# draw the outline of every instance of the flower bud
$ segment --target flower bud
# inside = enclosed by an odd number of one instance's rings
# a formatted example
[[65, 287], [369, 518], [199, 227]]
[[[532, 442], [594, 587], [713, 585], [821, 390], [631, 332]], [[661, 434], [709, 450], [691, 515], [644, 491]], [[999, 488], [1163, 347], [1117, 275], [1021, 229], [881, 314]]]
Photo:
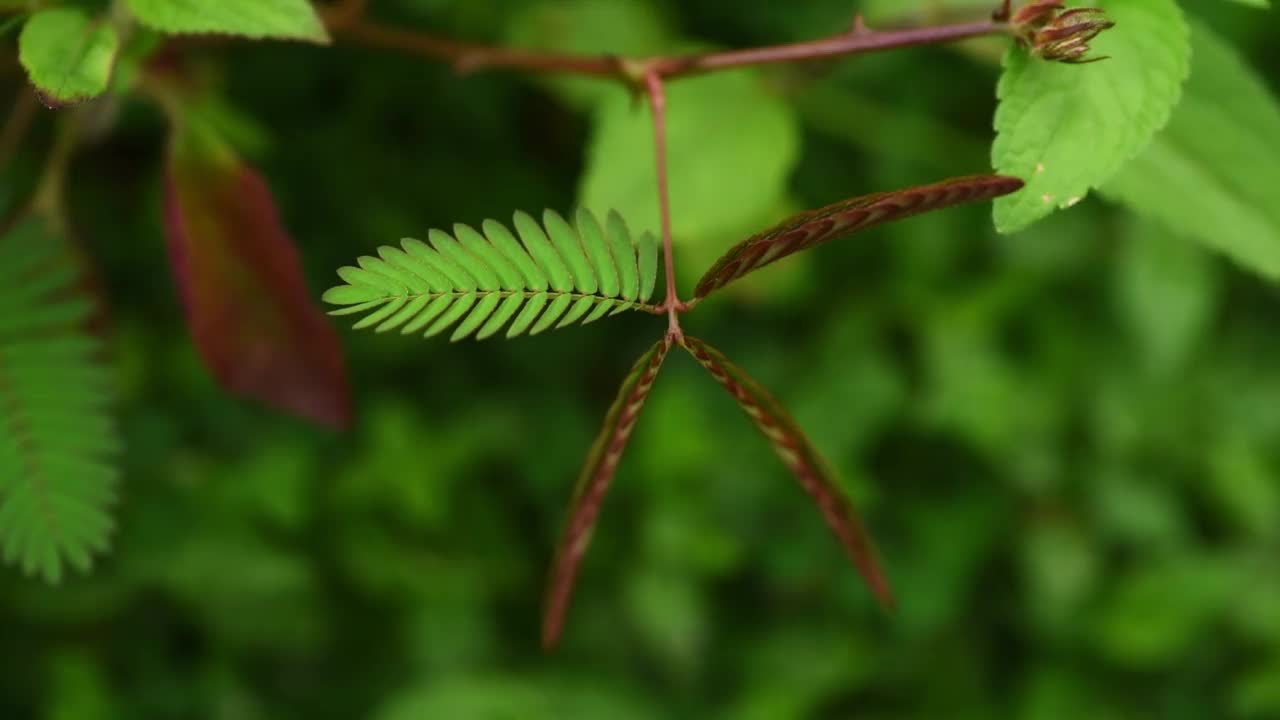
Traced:
[[1104, 57], [1086, 58], [1090, 50], [1088, 44], [1102, 32], [1113, 27], [1115, 23], [1107, 18], [1103, 10], [1095, 8], [1076, 8], [1064, 10], [1062, 3], [1055, 0], [1033, 0], [1020, 8], [1009, 21], [1020, 43], [1027, 47], [1032, 54], [1045, 60], [1079, 64], [1105, 59]]

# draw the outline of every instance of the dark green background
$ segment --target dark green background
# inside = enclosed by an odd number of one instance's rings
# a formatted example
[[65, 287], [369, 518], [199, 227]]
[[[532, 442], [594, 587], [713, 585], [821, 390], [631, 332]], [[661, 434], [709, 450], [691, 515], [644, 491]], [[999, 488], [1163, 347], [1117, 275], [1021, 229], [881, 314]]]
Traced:
[[[70, 199], [77, 232], [99, 264], [108, 295], [127, 449], [115, 548], [92, 573], [50, 588], [9, 568], [0, 573], [0, 717], [93, 720], [104, 718], [756, 718], [1277, 718], [1280, 707], [1280, 292], [1184, 239], [1094, 198], [1015, 237], [995, 236], [987, 206], [961, 208], [868, 232], [799, 258], [686, 316], [685, 323], [773, 389], [836, 467], [874, 530], [901, 607], [890, 616], [877, 609], [812, 505], [730, 399], [688, 357], [673, 353], [653, 392], [600, 520], [559, 651], [548, 657], [537, 646], [544, 577], [578, 468], [621, 377], [666, 321], [638, 314], [526, 340], [459, 343], [344, 333], [359, 415], [353, 431], [334, 436], [223, 395], [202, 370], [183, 326], [163, 247], [159, 186], [165, 126], [154, 108], [126, 98], [111, 132], [85, 147], [73, 165]], [[439, 64], [362, 48], [228, 42], [199, 49], [245, 124], [236, 144], [270, 181], [318, 297], [340, 265], [404, 235], [529, 210], [573, 208], [600, 88], [554, 85], [500, 72], [461, 79]], [[795, 208], [986, 169], [999, 42], [918, 50], [760, 74], [768, 93], [783, 98], [801, 139], [786, 204]], [[374, 1], [375, 16], [468, 38], [649, 50], [696, 45], [744, 46], [826, 35], [850, 22], [850, 2], [643, 2], [582, 16], [525, 2]], [[1214, 0], [1185, 3], [1245, 50], [1274, 89], [1278, 71], [1274, 15]], [[45, 113], [3, 177], [0, 211], [11, 210], [36, 173], [51, 136], [51, 114]], [[680, 237], [683, 285], [734, 238]], [[719, 203], [731, 208], [762, 179], [726, 168]], [[7, 59], [0, 74], [4, 103], [20, 90], [21, 72]], [[747, 207], [743, 218], [779, 219], [773, 207]], [[732, 133], [739, 108], [723, 107], [723, 131]], [[612, 18], [650, 17], [651, 27]], [[745, 139], [745, 153], [772, 152]]]

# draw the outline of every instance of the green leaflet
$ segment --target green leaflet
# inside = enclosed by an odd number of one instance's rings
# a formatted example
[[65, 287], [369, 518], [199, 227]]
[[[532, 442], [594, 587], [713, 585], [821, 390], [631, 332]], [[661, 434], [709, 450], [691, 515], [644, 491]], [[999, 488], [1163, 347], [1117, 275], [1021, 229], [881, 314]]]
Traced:
[[1098, 4], [1117, 25], [1094, 40], [1094, 56], [1111, 56], [1108, 60], [1081, 66], [1038, 60], [1019, 47], [1010, 48], [1004, 60], [1005, 71], [998, 88], [1000, 103], [994, 122], [998, 133], [992, 149], [993, 164], [998, 173], [1023, 178], [1028, 184], [1022, 193], [996, 201], [994, 211], [996, 228], [1003, 234], [1018, 231], [1058, 209], [1072, 206], [1111, 177], [1142, 150], [1169, 119], [1189, 70], [1190, 50], [1187, 25], [1180, 9], [1172, 0], [1104, 0]]
[[175, 34], [223, 34], [254, 38], [292, 39], [326, 44], [330, 41], [327, 32], [308, 0], [127, 0], [128, 7], [142, 24], [164, 33]]
[[1168, 125], [1142, 153], [1101, 189], [1105, 196], [1120, 201], [1142, 215], [1158, 219], [1175, 231], [1222, 252], [1243, 266], [1274, 281], [1280, 280], [1280, 206], [1276, 201], [1276, 188], [1280, 186], [1280, 105], [1259, 76], [1229, 44], [1202, 23], [1192, 25], [1193, 70], [1180, 103]]
[[39, 90], [47, 104], [66, 104], [93, 98], [106, 92], [119, 45], [119, 39], [113, 27], [103, 19], [96, 21], [80, 10], [67, 8], [46, 10], [37, 13], [28, 20], [19, 38], [20, 61], [34, 86]]
[[38, 220], [27, 220], [0, 238], [0, 263], [8, 279], [0, 288], [0, 303], [6, 310], [0, 317], [0, 548], [4, 561], [57, 583], [67, 564], [84, 571], [92, 564], [92, 556], [105, 550], [113, 523], [108, 511], [113, 501], [116, 473], [111, 463], [118, 444], [108, 408], [111, 396], [111, 374], [98, 360], [103, 348], [84, 326], [93, 303], [76, 290], [77, 274], [64, 244]]
[[403, 240], [401, 248], [381, 247], [378, 257], [359, 257], [357, 267], [342, 267], [337, 273], [347, 283], [327, 291], [323, 300], [340, 307], [332, 315], [362, 315], [355, 328], [376, 327], [377, 333], [400, 329], [404, 334], [422, 332], [429, 337], [455, 326], [451, 341], [473, 336], [483, 340], [507, 326], [507, 338], [595, 320], [608, 314], [634, 308], [656, 313], [657, 307], [647, 304], [657, 282], [657, 243], [649, 233], [634, 239], [623, 220], [612, 212], [605, 230], [589, 211], [579, 210], [575, 227], [548, 209], [543, 229], [526, 213], [516, 213], [513, 220], [520, 240], [501, 224], [491, 220], [484, 222], [482, 234], [467, 226], [455, 225], [454, 235], [431, 229], [427, 243], [412, 239]]
[[563, 534], [555, 555], [547, 597], [543, 628], [543, 643], [545, 647], [554, 646], [559, 639], [577, 571], [583, 556], [604, 498], [649, 392], [672, 345], [670, 339], [664, 337], [639, 358], [624, 381], [589, 452], [575, 489]]
[[738, 403], [770, 443], [779, 457], [817, 504], [824, 518], [835, 533], [847, 554], [881, 604], [890, 608], [894, 603], [888, 582], [879, 565], [871, 538], [829, 467], [785, 409], [765, 388], [726, 358], [721, 352], [695, 337], [684, 335], [681, 341], [682, 345]]

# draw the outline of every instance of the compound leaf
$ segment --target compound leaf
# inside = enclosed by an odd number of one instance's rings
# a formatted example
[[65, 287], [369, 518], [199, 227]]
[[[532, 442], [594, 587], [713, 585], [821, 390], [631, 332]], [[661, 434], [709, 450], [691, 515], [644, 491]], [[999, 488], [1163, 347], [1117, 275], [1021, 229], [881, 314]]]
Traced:
[[765, 388], [726, 358], [722, 353], [696, 338], [684, 335], [680, 343], [733, 397], [765, 436], [776, 452], [804, 489], [816, 502], [820, 511], [854, 564], [880, 603], [890, 608], [894, 603], [889, 585], [879, 565], [871, 539], [851, 503], [841, 489], [832, 471], [785, 409]]
[[930, 185], [854, 198], [796, 215], [769, 229], [755, 235], [732, 248], [703, 275], [695, 290], [695, 299], [699, 299], [749, 273], [787, 256], [877, 225], [927, 212], [970, 202], [984, 201], [1014, 192], [1023, 187], [1023, 182], [1017, 178], [985, 175], [956, 178]]
[[647, 304], [657, 281], [657, 243], [647, 234], [635, 239], [619, 216], [611, 213], [606, 232], [590, 212], [579, 210], [575, 228], [553, 211], [545, 212], [546, 230], [525, 213], [516, 212], [513, 220], [520, 240], [497, 221], [485, 220], [483, 235], [462, 224], [455, 226], [456, 238], [436, 229], [428, 233], [430, 244], [411, 239], [402, 240], [403, 249], [381, 247], [378, 258], [360, 257], [357, 267], [343, 267], [338, 274], [347, 284], [333, 288], [323, 296], [327, 303], [344, 306], [330, 313], [334, 315], [368, 314], [356, 323], [357, 329], [376, 325], [379, 333], [399, 328], [406, 334], [417, 332], [434, 320], [425, 334], [432, 336], [459, 322], [450, 340], [491, 337], [508, 322], [507, 338], [566, 326], [580, 321], [591, 322], [609, 313], [635, 308], [655, 313], [657, 307]]
[[4, 561], [56, 583], [68, 564], [82, 571], [89, 568], [94, 554], [106, 551], [112, 523], [109, 511], [115, 497], [116, 471], [112, 464], [119, 447], [110, 412], [112, 376], [100, 361], [104, 349], [86, 325], [94, 303], [78, 291], [75, 268], [64, 242], [39, 219], [28, 219], [0, 238], [0, 265], [6, 281], [0, 285], [0, 305], [6, 309], [0, 319], [0, 548]]
[[672, 345], [668, 337], [655, 344], [639, 358], [624, 381], [599, 433], [590, 450], [576, 486], [565, 527], [553, 563], [545, 610], [542, 639], [544, 647], [551, 648], [559, 639], [579, 566], [586, 550], [603, 501], [648, 394]]

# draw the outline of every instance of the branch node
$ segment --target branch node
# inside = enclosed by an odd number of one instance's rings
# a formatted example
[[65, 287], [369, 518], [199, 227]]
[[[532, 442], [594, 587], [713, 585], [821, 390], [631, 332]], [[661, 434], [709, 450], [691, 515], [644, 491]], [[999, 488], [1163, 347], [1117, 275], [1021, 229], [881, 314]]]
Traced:
[[867, 26], [862, 12], [856, 13], [849, 33], [854, 36], [862, 36], [871, 34], [873, 31]]

